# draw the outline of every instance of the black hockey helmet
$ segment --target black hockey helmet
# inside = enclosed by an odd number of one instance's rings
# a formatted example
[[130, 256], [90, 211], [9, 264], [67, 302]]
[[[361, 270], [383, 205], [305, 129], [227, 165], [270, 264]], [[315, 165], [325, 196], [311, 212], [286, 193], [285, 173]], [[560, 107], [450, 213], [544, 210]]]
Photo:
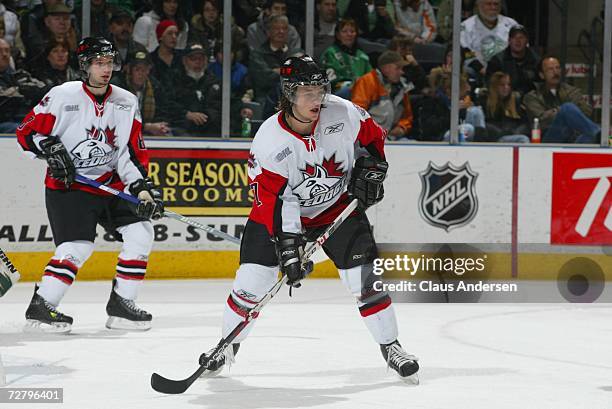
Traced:
[[327, 74], [324, 70], [320, 69], [316, 62], [309, 55], [304, 55], [297, 57], [288, 57], [280, 68], [281, 83], [282, 93], [290, 102], [295, 103], [295, 95], [298, 86], [320, 86], [324, 88], [325, 92], [322, 98], [322, 102], [330, 91], [330, 83]]
[[92, 59], [108, 56], [113, 57], [113, 71], [121, 71], [121, 64], [119, 54], [111, 42], [102, 37], [87, 37], [80, 41], [76, 52], [79, 63], [79, 67], [83, 72], [87, 72]]

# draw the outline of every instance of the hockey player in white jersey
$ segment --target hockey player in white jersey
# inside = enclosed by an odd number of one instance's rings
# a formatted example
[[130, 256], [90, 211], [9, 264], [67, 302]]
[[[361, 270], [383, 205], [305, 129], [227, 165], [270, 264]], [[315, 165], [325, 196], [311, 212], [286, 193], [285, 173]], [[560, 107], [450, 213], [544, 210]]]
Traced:
[[[282, 93], [279, 113], [264, 121], [253, 140], [248, 161], [250, 186], [254, 194], [253, 206], [243, 235], [240, 253], [240, 265], [224, 310], [222, 336], [226, 337], [244, 318], [248, 312], [276, 282], [279, 269], [288, 277], [288, 284], [296, 288], [312, 268], [312, 262], [302, 259], [305, 243], [316, 238], [345, 208], [353, 196], [359, 200], [360, 206], [323, 245], [324, 250], [337, 267], [342, 282], [356, 298], [359, 312], [388, 364], [402, 377], [407, 378], [418, 372], [417, 358], [406, 353], [398, 341], [398, 332], [395, 314], [388, 294], [374, 291], [370, 283], [373, 259], [377, 257], [376, 247], [365, 209], [383, 199], [383, 183], [388, 166], [384, 154], [385, 131], [361, 108], [348, 101], [330, 94], [328, 77], [309, 56], [289, 58], [280, 68]], [[217, 359], [209, 359], [211, 351], [201, 356], [200, 363], [206, 362], [209, 375], [217, 374], [227, 362], [232, 362], [241, 344], [252, 328], [254, 320], [234, 339], [231, 347]]]
[[[150, 328], [152, 316], [134, 303], [145, 273], [153, 241], [153, 228], [150, 221], [163, 215], [163, 202], [147, 176], [148, 157], [141, 133], [141, 121], [136, 97], [127, 91], [109, 84], [113, 72], [120, 69], [117, 53], [111, 43], [103, 38], [86, 38], [80, 42], [77, 51], [79, 65], [84, 77], [83, 81], [72, 81], [53, 88], [25, 118], [17, 131], [18, 142], [28, 156], [46, 160], [48, 166], [45, 181], [45, 202], [56, 249], [45, 269], [40, 284], [35, 285], [34, 295], [26, 312], [27, 323], [25, 329], [49, 332], [69, 332], [74, 319], [56, 310], [65, 293], [76, 278], [78, 271], [93, 252], [97, 224], [101, 225], [123, 243], [118, 259], [115, 277], [106, 310], [109, 317], [106, 324], [107, 328], [145, 330]], [[77, 173], [117, 189], [127, 191], [142, 200], [137, 206], [93, 188], [73, 182]]]

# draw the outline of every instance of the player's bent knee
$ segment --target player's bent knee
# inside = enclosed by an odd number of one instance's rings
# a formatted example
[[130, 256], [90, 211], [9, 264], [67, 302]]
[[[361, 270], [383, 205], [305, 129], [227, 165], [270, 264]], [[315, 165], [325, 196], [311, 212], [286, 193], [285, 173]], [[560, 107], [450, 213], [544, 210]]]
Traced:
[[277, 279], [279, 270], [277, 266], [270, 267], [257, 264], [245, 263], [238, 268], [235, 279], [233, 284], [232, 295], [235, 300], [247, 307], [251, 307], [261, 299], [270, 289], [275, 283]]
[[145, 221], [147, 222], [139, 222], [120, 227], [117, 229], [123, 238], [123, 252], [138, 255], [149, 255], [152, 249], [154, 236], [153, 226], [151, 222]]
[[89, 241], [80, 240], [78, 241], [66, 242], [62, 243], [57, 247], [53, 258], [60, 260], [68, 260], [80, 268], [91, 255], [94, 248], [94, 243]]
[[365, 280], [364, 280], [371, 268], [369, 270], [367, 264], [362, 266], [358, 266], [347, 269], [339, 269], [339, 274], [342, 282], [349, 291], [356, 297], [361, 297], [362, 292]]

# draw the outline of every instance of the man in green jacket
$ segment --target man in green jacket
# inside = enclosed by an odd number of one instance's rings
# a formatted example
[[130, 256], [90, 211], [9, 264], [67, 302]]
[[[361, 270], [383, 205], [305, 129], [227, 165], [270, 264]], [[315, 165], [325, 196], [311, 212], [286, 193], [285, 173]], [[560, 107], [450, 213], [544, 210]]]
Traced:
[[539, 75], [544, 81], [541, 85], [537, 85], [536, 89], [525, 95], [523, 102], [532, 123], [537, 117], [542, 131], [542, 142], [551, 143], [599, 143], [601, 128], [587, 117], [592, 114], [592, 108], [582, 97], [582, 92], [577, 88], [565, 83], [561, 82], [561, 67], [557, 58], [548, 56], [541, 59], [539, 66]]

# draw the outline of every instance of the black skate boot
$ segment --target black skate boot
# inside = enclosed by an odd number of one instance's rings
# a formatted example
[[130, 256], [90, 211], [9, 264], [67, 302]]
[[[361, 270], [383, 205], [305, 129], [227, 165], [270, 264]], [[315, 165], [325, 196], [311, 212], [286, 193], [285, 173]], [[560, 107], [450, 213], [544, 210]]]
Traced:
[[235, 343], [223, 351], [225, 352], [215, 359], [210, 358], [216, 347], [201, 355], [199, 359], [200, 366], [207, 362], [207, 370], [199, 377], [204, 378], [214, 377], [222, 371], [227, 362], [228, 368], [235, 362], [235, 357], [240, 347], [240, 343]]
[[63, 314], [41, 296], [37, 294], [39, 286], [35, 285], [34, 293], [29, 306], [25, 314], [27, 322], [24, 328], [25, 332], [67, 333], [71, 331], [71, 326], [73, 322], [73, 318]]
[[418, 359], [416, 356], [408, 354], [402, 347], [397, 340], [392, 343], [384, 345], [381, 345], [381, 352], [389, 367], [396, 371], [400, 377], [404, 380], [417, 384], [419, 383], [417, 372], [419, 370]]
[[114, 291], [116, 280], [114, 280], [110, 297], [106, 307], [106, 311], [109, 317], [106, 323], [106, 327], [110, 329], [138, 330], [143, 331], [149, 330], [151, 327], [152, 315], [141, 309], [131, 300], [122, 297]]

